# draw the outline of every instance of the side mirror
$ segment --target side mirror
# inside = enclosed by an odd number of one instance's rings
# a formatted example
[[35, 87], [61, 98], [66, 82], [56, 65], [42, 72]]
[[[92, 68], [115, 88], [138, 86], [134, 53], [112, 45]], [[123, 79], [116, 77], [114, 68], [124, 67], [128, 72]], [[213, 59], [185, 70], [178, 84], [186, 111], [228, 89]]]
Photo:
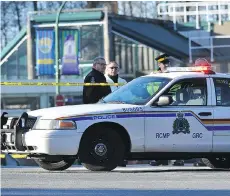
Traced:
[[171, 96], [160, 96], [158, 101], [157, 104], [159, 106], [165, 106], [170, 105], [173, 101]]

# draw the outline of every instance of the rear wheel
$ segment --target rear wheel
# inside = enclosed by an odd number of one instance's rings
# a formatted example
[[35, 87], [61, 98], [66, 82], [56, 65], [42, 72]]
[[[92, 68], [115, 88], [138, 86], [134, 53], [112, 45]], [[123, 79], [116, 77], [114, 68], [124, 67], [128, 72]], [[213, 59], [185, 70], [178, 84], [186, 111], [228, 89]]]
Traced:
[[209, 167], [211, 168], [230, 169], [230, 160], [229, 156], [228, 158], [216, 158], [212, 157], [214, 158], [203, 158], [202, 160], [204, 163], [205, 164]]
[[53, 171], [60, 171], [65, 170], [72, 166], [72, 165], [75, 161], [77, 159], [71, 158], [67, 158], [57, 161], [48, 161], [40, 159], [35, 159], [35, 162], [41, 167], [46, 170]]
[[84, 136], [81, 142], [80, 150], [79, 154], [79, 158], [82, 163], [83, 166], [92, 171], [110, 171], [114, 169], [120, 164], [121, 164], [124, 158], [125, 148], [123, 141], [119, 134], [114, 130], [110, 128], [106, 127], [98, 127], [94, 130], [88, 131]]

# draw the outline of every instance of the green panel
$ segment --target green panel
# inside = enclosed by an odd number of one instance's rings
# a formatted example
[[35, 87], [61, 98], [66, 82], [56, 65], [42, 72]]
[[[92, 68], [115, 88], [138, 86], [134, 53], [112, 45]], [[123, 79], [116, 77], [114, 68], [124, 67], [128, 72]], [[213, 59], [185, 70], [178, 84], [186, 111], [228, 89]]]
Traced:
[[[104, 16], [103, 12], [101, 11], [95, 11], [93, 12], [86, 12], [68, 13], [61, 13], [59, 18], [59, 22], [63, 22], [78, 21], [83, 21], [87, 20], [89, 21], [102, 20]], [[56, 14], [49, 14], [45, 15], [35, 15], [31, 17], [31, 20], [39, 23], [54, 22], [56, 21]]]
[[26, 27], [24, 28], [16, 35], [14, 39], [7, 44], [6, 47], [4, 47], [1, 53], [1, 60], [6, 56], [8, 52], [14, 48], [22, 38], [26, 35], [27, 31]]

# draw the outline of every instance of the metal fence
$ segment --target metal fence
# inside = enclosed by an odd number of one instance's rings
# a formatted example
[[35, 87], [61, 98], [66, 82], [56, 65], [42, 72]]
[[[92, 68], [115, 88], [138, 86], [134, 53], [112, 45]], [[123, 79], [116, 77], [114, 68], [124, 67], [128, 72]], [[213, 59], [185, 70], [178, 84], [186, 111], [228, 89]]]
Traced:
[[[210, 51], [210, 59], [212, 63], [214, 60], [214, 49], [227, 48], [228, 48], [227, 50], [229, 54], [228, 54], [230, 57], [230, 35], [226, 36], [217, 36], [199, 37], [189, 37], [189, 60], [191, 64], [193, 61], [192, 56], [193, 58], [193, 50], [205, 49], [204, 48], [211, 50]], [[192, 47], [192, 42], [197, 40], [208, 40], [207, 45], [193, 46]], [[219, 39], [225, 39], [225, 41], [220, 42]], [[219, 44], [221, 43], [226, 43], [224, 44]]]
[[185, 23], [190, 22], [195, 22], [195, 25], [198, 30], [200, 27], [200, 21], [212, 22], [214, 21], [219, 22], [220, 26], [223, 21], [230, 20], [230, 2], [228, 1], [222, 1], [218, 0], [220, 1], [215, 1], [209, 2], [205, 1], [201, 2], [183, 2], [185, 3], [180, 2], [174, 3], [176, 2], [170, 3], [159, 3], [157, 7], [157, 12], [159, 16], [163, 16], [167, 17], [168, 16], [172, 18], [174, 25], [174, 30], [178, 29], [177, 28], [176, 24], [178, 20], [183, 20], [181, 21]]

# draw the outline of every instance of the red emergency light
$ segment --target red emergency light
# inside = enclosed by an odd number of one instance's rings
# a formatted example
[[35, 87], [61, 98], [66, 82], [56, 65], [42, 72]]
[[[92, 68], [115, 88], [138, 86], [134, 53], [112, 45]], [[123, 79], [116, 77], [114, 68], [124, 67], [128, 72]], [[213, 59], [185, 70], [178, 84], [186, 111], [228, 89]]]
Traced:
[[198, 58], [195, 62], [195, 64], [193, 65], [200, 67], [211, 67], [211, 64], [204, 58]]

